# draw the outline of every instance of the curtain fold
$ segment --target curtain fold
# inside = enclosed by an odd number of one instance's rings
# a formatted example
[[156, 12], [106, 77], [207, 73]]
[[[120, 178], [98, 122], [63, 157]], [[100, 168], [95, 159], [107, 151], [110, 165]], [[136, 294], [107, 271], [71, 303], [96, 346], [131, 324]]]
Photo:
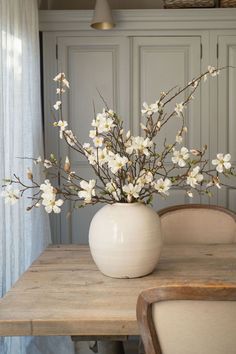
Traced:
[[[19, 157], [34, 157], [43, 156], [43, 130], [41, 110], [39, 37], [38, 16], [38, 0], [0, 0], [0, 186], [2, 179], [12, 176], [14, 172], [22, 178], [26, 175], [27, 168], [32, 169], [35, 179], [41, 181], [45, 178], [31, 160], [21, 159]], [[49, 219], [43, 208], [35, 209], [29, 212], [25, 211], [28, 205], [27, 198], [22, 198], [13, 206], [5, 205], [3, 198], [0, 198], [0, 298], [4, 295], [47, 245], [50, 241]], [[69, 337], [0, 337], [0, 354], [74, 354], [74, 347]]]

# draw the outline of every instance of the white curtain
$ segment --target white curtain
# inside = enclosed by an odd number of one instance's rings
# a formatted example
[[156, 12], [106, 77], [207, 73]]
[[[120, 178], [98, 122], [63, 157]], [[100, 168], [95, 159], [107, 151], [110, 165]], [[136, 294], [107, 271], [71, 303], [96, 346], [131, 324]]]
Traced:
[[[39, 40], [37, 0], [0, 0], [0, 135], [0, 180], [15, 173], [24, 178], [27, 167], [32, 168], [36, 176], [41, 176], [30, 160], [23, 160], [16, 157], [30, 157], [43, 155], [42, 125], [40, 95], [39, 50]], [[42, 210], [36, 209], [31, 212], [25, 212], [30, 201], [22, 200], [14, 206], [5, 205], [2, 197], [0, 203], [0, 297], [8, 290], [21, 274], [41, 252], [50, 241], [50, 234], [48, 218]], [[0, 354], [22, 354], [26, 352], [26, 346], [31, 341], [27, 338], [0, 338]]]
[[[40, 178], [39, 171], [30, 160], [19, 159], [18, 157], [36, 157], [43, 154], [42, 121], [41, 112], [39, 47], [38, 13], [36, 0], [0, 0], [0, 45], [1, 49], [0, 62], [0, 179], [11, 176], [15, 173], [21, 177], [26, 178], [26, 171], [28, 167], [32, 169], [35, 175]], [[1, 295], [5, 293], [22, 273], [49, 242], [50, 236], [48, 218], [42, 210], [25, 211], [30, 202], [25, 199], [13, 206], [5, 205], [2, 197], [0, 201], [1, 259], [0, 275], [1, 279]]]
[[[42, 180], [43, 178], [36, 166], [29, 160], [20, 159], [17, 157], [34, 157], [43, 156], [43, 136], [41, 108], [40, 79], [39, 35], [38, 18], [38, 5], [37, 0], [0, 0], [0, 185], [3, 178], [11, 176], [15, 173], [21, 177], [26, 177], [27, 167], [31, 168], [36, 179]], [[3, 198], [0, 198], [0, 296], [4, 295], [11, 287], [23, 272], [50, 242], [50, 232], [48, 216], [43, 209], [34, 209], [30, 212], [25, 211], [30, 202], [25, 199], [13, 206], [5, 205]], [[0, 338], [0, 354], [70, 354], [74, 353], [73, 345], [69, 337], [14, 337]]]

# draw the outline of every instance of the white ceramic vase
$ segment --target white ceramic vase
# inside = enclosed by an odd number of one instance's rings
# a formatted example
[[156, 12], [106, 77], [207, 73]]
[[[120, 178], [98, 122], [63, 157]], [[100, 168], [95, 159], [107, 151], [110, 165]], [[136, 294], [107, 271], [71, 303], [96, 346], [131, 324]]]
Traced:
[[116, 203], [111, 205], [107, 205], [103, 207], [96, 213], [91, 222], [89, 233], [89, 243], [92, 256], [97, 266], [102, 273], [108, 276], [118, 278], [134, 278], [143, 276], [152, 272], [155, 268], [159, 259], [161, 249], [162, 241], [160, 223], [159, 217], [155, 211], [148, 206], [140, 203]]

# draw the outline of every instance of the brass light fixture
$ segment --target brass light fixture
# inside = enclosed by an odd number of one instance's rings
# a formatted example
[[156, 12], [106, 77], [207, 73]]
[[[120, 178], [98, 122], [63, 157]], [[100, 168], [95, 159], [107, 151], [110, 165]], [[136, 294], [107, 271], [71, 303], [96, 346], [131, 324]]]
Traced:
[[108, 30], [116, 26], [113, 20], [112, 15], [111, 9], [109, 5], [108, 0], [96, 0], [95, 11], [94, 9], [94, 14], [91, 25], [94, 29], [103, 30]]

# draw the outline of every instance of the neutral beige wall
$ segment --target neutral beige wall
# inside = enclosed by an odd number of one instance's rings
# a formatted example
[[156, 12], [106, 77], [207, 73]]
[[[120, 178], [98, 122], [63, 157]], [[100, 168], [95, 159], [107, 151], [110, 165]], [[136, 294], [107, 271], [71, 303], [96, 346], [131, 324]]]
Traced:
[[[40, 8], [43, 9], [69, 9], [67, 10], [74, 9], [93, 9], [95, 4], [95, 0], [42, 0]], [[158, 8], [162, 8], [163, 6], [162, 0], [109, 0], [110, 6], [114, 9], [133, 9]]]

